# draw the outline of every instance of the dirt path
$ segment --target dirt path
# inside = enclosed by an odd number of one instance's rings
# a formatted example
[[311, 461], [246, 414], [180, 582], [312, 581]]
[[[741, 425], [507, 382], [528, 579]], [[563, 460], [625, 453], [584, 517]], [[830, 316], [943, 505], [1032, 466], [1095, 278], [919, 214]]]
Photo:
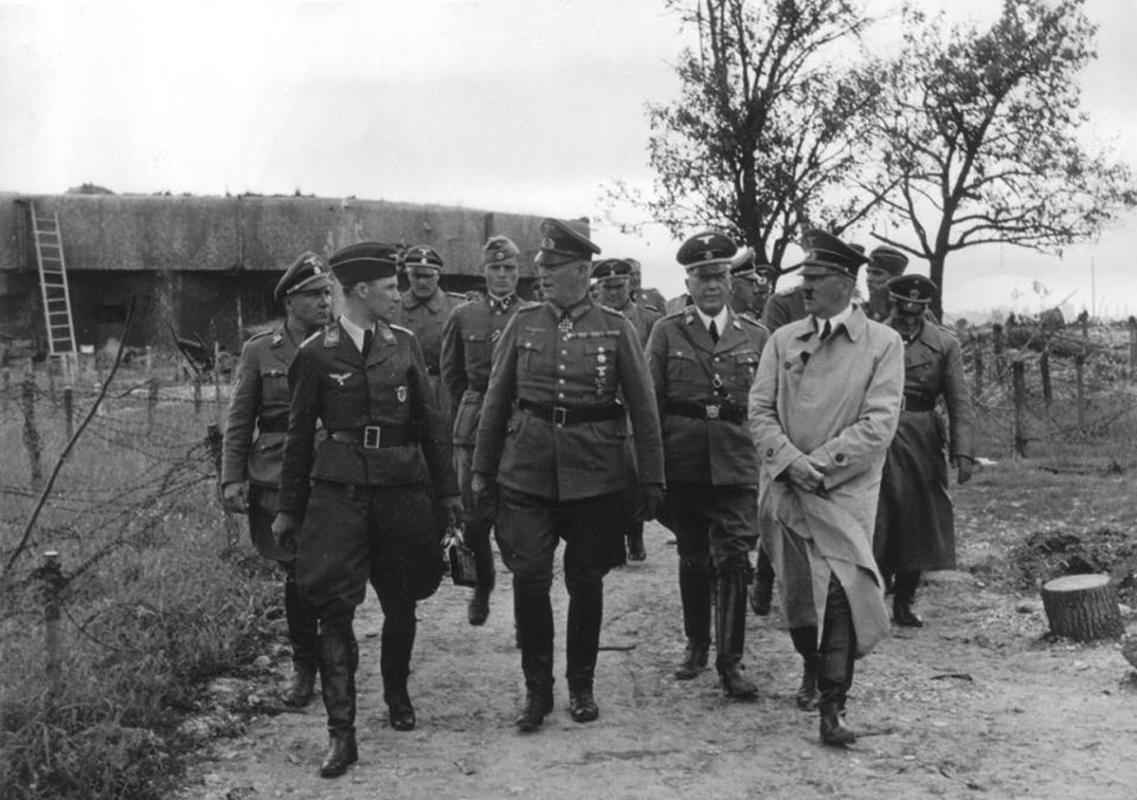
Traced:
[[719, 690], [712, 670], [693, 682], [679, 683], [670, 674], [682, 651], [676, 556], [666, 531], [652, 524], [647, 535], [648, 560], [611, 573], [606, 582], [606, 611], [597, 681], [601, 718], [588, 726], [570, 720], [563, 674], [564, 582], [556, 583], [558, 707], [538, 734], [521, 735], [511, 725], [523, 697], [518, 651], [514, 650], [509, 575], [502, 568], [489, 622], [479, 630], [465, 624], [466, 591], [447, 584], [420, 606], [420, 629], [410, 685], [419, 723], [414, 732], [398, 734], [387, 725], [378, 670], [380, 612], [373, 598], [361, 609], [357, 623], [361, 652], [358, 734], [361, 761], [339, 780], [321, 780], [315, 773], [327, 742], [318, 698], [304, 713], [255, 718], [242, 738], [215, 742], [207, 759], [195, 766], [180, 800], [244, 800], [250, 798], [684, 798], [950, 798], [1132, 798], [1137, 790], [1137, 688], [1115, 644], [1085, 647], [1043, 642], [1046, 621], [1038, 601], [990, 592], [965, 573], [940, 573], [922, 590], [918, 604], [927, 626], [913, 633], [899, 631], [859, 666], [849, 706], [849, 723], [864, 735], [853, 749], [841, 752], [818, 746], [816, 717], [794, 707], [798, 662], [778, 615], [749, 621], [746, 663], [762, 694], [754, 703], [727, 702]]

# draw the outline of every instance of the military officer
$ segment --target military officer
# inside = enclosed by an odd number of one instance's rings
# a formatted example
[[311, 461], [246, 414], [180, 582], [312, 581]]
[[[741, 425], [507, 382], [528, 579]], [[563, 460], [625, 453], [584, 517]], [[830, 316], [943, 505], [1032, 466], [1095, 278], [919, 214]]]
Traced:
[[687, 650], [674, 675], [681, 680], [693, 679], [707, 666], [711, 626], [712, 580], [716, 597], [716, 667], [724, 693], [731, 697], [753, 697], [758, 688], [742, 674], [745, 628], [746, 592], [750, 570], [749, 555], [758, 541], [757, 514], [758, 458], [746, 426], [748, 392], [769, 332], [750, 314], [737, 312], [728, 305], [731, 285], [730, 264], [738, 246], [724, 234], [710, 229], [685, 240], [676, 257], [687, 272], [686, 287], [694, 305], [664, 317], [653, 330], [648, 347], [648, 362], [662, 421], [667, 489], [661, 520], [674, 532], [679, 556], [679, 582]]
[[[886, 285], [892, 299], [892, 312], [887, 322], [904, 339], [904, 399], [897, 432], [890, 445], [883, 472], [873, 548], [884, 579], [892, 578], [894, 624], [919, 628], [923, 622], [911, 609], [923, 569], [955, 569], [955, 534], [945, 449], [957, 471], [960, 485], [970, 480], [974, 452], [972, 407], [958, 340], [946, 329], [927, 319], [925, 313], [938, 291], [932, 281], [920, 275], [904, 275], [890, 279]], [[949, 424], [946, 442], [941, 419], [934, 411], [939, 397], [945, 400]]]
[[[635, 328], [641, 346], [645, 346], [652, 328], [663, 315], [648, 303], [638, 304], [633, 302], [630, 294], [632, 269], [631, 261], [627, 259], [606, 259], [595, 263], [592, 275], [595, 285], [599, 287], [599, 301], [602, 305], [617, 310], [630, 320]], [[644, 523], [638, 514], [642, 501], [637, 492], [638, 483], [633, 472], [629, 479], [630, 484], [626, 502], [624, 534], [617, 545], [614, 566], [623, 566], [628, 560], [641, 561], [646, 558], [643, 535]], [[634, 453], [629, 453], [629, 464], [634, 471]]]
[[411, 287], [401, 294], [399, 312], [396, 322], [411, 331], [418, 339], [433, 386], [437, 389], [441, 386], [440, 375], [440, 360], [442, 332], [450, 315], [457, 306], [465, 300], [464, 296], [445, 292], [439, 286], [439, 278], [444, 265], [441, 255], [428, 245], [417, 245], [406, 250], [401, 258]]
[[486, 279], [487, 293], [478, 299], [458, 306], [451, 315], [443, 331], [441, 351], [441, 373], [449, 396], [454, 399], [453, 441], [455, 467], [464, 505], [464, 540], [474, 553], [478, 584], [468, 603], [468, 622], [476, 627], [484, 624], [489, 614], [489, 599], [495, 584], [495, 570], [490, 535], [493, 524], [493, 509], [477, 508], [470, 493], [474, 447], [495, 346], [507, 324], [523, 304], [516, 291], [519, 278], [520, 250], [507, 236], [493, 236], [486, 242], [482, 252], [482, 270]]
[[316, 617], [299, 598], [295, 576], [295, 542], [276, 543], [270, 527], [278, 508], [279, 486], [289, 408], [288, 370], [302, 341], [329, 321], [331, 308], [331, 278], [324, 260], [314, 253], [304, 252], [288, 268], [274, 289], [274, 298], [285, 305], [286, 319], [272, 330], [250, 338], [240, 355], [224, 436], [221, 477], [223, 504], [228, 511], [248, 514], [251, 538], [259, 554], [279, 564], [284, 573], [284, 609], [292, 652], [293, 670], [291, 684], [285, 698], [286, 704], [299, 708], [311, 701], [318, 666]]
[[636, 259], [629, 258], [624, 260], [631, 266], [630, 281], [630, 295], [632, 302], [649, 310], [658, 312], [661, 317], [664, 311], [666, 301], [662, 294], [655, 288], [646, 288], [642, 286], [642, 264]]
[[851, 303], [857, 272], [866, 257], [836, 237], [819, 230], [808, 233], [808, 255], [802, 265], [802, 293], [809, 316], [772, 332], [749, 395], [750, 430], [761, 459], [759, 514], [767, 522], [762, 536], [781, 582], [783, 607], [795, 646], [806, 658], [811, 655], [820, 697], [819, 731], [825, 745], [846, 746], [857, 738], [843, 720], [846, 695], [852, 683], [855, 657], [868, 654], [889, 631], [881, 578], [872, 553], [872, 536], [884, 460], [899, 417], [903, 384], [903, 345], [896, 331], [867, 319], [862, 308]]
[[[368, 580], [375, 589], [384, 613], [380, 661], [389, 721], [395, 730], [413, 730], [416, 720], [406, 687], [416, 630], [415, 602], [435, 592], [441, 577], [441, 536], [427, 486], [433, 484], [452, 518], [460, 513], [457, 483], [452, 469], [449, 427], [429, 385], [427, 368], [416, 338], [407, 329], [390, 324], [398, 305], [395, 247], [377, 241], [345, 246], [329, 259], [330, 268], [343, 289], [344, 309], [338, 321], [302, 344], [290, 370], [292, 397], [281, 482], [280, 509], [272, 528], [281, 538], [299, 530], [297, 578], [302, 597], [319, 617], [319, 667], [331, 745], [319, 771], [322, 777], [340, 776], [357, 758], [355, 731], [357, 647], [353, 626], [354, 609], [363, 601]], [[328, 436], [317, 448], [313, 434], [320, 420]]]
[[662, 494], [663, 474], [659, 422], [642, 349], [632, 324], [620, 313], [593, 303], [588, 294], [592, 255], [600, 251], [576, 224], [547, 218], [542, 224], [542, 240], [536, 263], [546, 302], [521, 308], [505, 330], [497, 347], [477, 436], [472, 491], [485, 502], [496, 485], [499, 495], [496, 536], [503, 559], [513, 574], [515, 613], [527, 692], [526, 703], [515, 724], [523, 731], [536, 731], [553, 707], [553, 621], [550, 595], [557, 541], [565, 540], [564, 575], [569, 596], [566, 655], [571, 718], [588, 723], [599, 715], [592, 689], [603, 609], [603, 582], [620, 529], [623, 495], [627, 481], [625, 416], [630, 418], [640, 481], [644, 484], [645, 516], [653, 515]]
[[874, 321], [883, 322], [888, 319], [891, 309], [891, 302], [888, 281], [903, 274], [908, 264], [908, 257], [897, 249], [887, 245], [881, 245], [871, 251], [866, 269], [866, 284], [869, 296], [865, 306], [866, 315]]
[[751, 314], [755, 319], [760, 319], [769, 293], [772, 265], [757, 263], [757, 256], [751, 247], [740, 248], [730, 265], [731, 287], [730, 306], [734, 312]]

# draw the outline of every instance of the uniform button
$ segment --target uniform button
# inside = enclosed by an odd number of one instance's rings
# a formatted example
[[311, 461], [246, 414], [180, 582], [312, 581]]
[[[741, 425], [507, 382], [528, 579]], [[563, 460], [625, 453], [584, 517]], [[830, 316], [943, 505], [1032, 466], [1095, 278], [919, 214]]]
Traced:
[[843, 453], [839, 453], [835, 455], [835, 459], [836, 463], [840, 464], [845, 462], [846, 457]]
[[564, 378], [560, 378], [558, 382], [561, 384], [565, 384], [565, 382], [566, 382]]
[[773, 448], [769, 448], [766, 452], [766, 456], [771, 458], [774, 453], [774, 452]]
[[562, 399], [565, 397], [565, 393], [564, 392], [560, 392], [559, 394], [558, 392], [558, 397]]
[[721, 362], [721, 357], [717, 356], [713, 359], [716, 363]]
[[561, 353], [563, 355], [568, 355], [568, 351], [566, 350], [562, 350]]
[[566, 367], [566, 365], [562, 363], [563, 364], [558, 365], [559, 367], [559, 369], [564, 370]]

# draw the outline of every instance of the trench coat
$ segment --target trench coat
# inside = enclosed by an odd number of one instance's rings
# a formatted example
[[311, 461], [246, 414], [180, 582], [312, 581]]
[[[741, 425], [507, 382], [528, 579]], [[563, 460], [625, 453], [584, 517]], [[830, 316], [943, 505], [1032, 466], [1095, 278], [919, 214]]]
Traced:
[[[763, 544], [781, 578], [783, 602], [790, 628], [816, 624], [823, 619], [830, 575], [836, 575], [849, 599], [859, 655], [867, 654], [889, 633], [890, 623], [883, 596], [883, 584], [872, 553], [872, 539], [882, 467], [899, 418], [903, 383], [903, 342], [893, 329], [867, 319], [862, 309], [856, 308], [826, 341], [820, 341], [810, 317], [787, 324], [774, 332], [764, 349], [749, 396], [750, 431], [762, 463], [759, 506]], [[789, 481], [785, 470], [801, 455], [811, 456], [824, 478], [820, 492], [804, 492]]]
[[[944, 456], [972, 458], [974, 453], [974, 422], [972, 406], [964, 372], [960, 344], [950, 332], [926, 319], [919, 334], [904, 346], [906, 407], [901, 411], [897, 433], [890, 446], [883, 473], [873, 546], [879, 566], [885, 572], [956, 568], [954, 516], [948, 488], [948, 464]], [[943, 419], [933, 409], [911, 410], [907, 404], [926, 406], [941, 397], [946, 405], [949, 427], [945, 436]]]

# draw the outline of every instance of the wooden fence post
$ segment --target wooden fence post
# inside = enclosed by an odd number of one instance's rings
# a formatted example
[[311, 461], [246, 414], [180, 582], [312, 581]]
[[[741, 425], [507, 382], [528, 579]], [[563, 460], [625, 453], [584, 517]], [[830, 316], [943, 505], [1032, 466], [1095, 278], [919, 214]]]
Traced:
[[22, 385], [22, 401], [24, 417], [24, 442], [29, 456], [31, 472], [31, 486], [35, 489], [42, 487], [44, 479], [42, 460], [42, 449], [41, 438], [36, 425], [35, 415], [36, 411], [36, 389], [35, 375], [30, 363]]
[[68, 384], [63, 391], [63, 405], [65, 421], [66, 437], [69, 442], [73, 436], [74, 414], [73, 388]]
[[152, 376], [148, 381], [147, 410], [147, 431], [152, 433], [158, 402], [158, 379]]
[[1128, 321], [1129, 343], [1129, 374], [1130, 380], [1137, 380], [1137, 317], [1130, 316]]
[[1079, 430], [1084, 432], [1085, 426], [1085, 405], [1084, 401], [1085, 393], [1084, 376], [1085, 354], [1080, 352], [1075, 358], [1077, 397], [1077, 417]]
[[1025, 412], [1025, 365], [1022, 360], [1015, 360], [1012, 365], [1013, 394], [1014, 398], [1014, 449], [1017, 456], [1026, 457]]
[[1050, 344], [1047, 340], [1039, 359], [1040, 376], [1045, 406], [1049, 412], [1052, 404], [1052, 389], [1050, 367]]
[[36, 574], [43, 582], [45, 637], [45, 669], [47, 681], [46, 701], [49, 707], [53, 706], [60, 693], [61, 681], [61, 645], [60, 641], [61, 591], [65, 583], [57, 551], [45, 551], [42, 565]]
[[984, 368], [983, 355], [982, 351], [983, 347], [983, 336], [974, 337], [973, 360], [974, 358], [974, 393], [977, 397], [982, 396], [984, 375], [983, 372]]
[[1005, 367], [1002, 360], [1003, 344], [1003, 336], [1004, 330], [1001, 324], [996, 323], [992, 329], [992, 337], [995, 367], [996, 372], [995, 377], [997, 382], [1001, 380]]

